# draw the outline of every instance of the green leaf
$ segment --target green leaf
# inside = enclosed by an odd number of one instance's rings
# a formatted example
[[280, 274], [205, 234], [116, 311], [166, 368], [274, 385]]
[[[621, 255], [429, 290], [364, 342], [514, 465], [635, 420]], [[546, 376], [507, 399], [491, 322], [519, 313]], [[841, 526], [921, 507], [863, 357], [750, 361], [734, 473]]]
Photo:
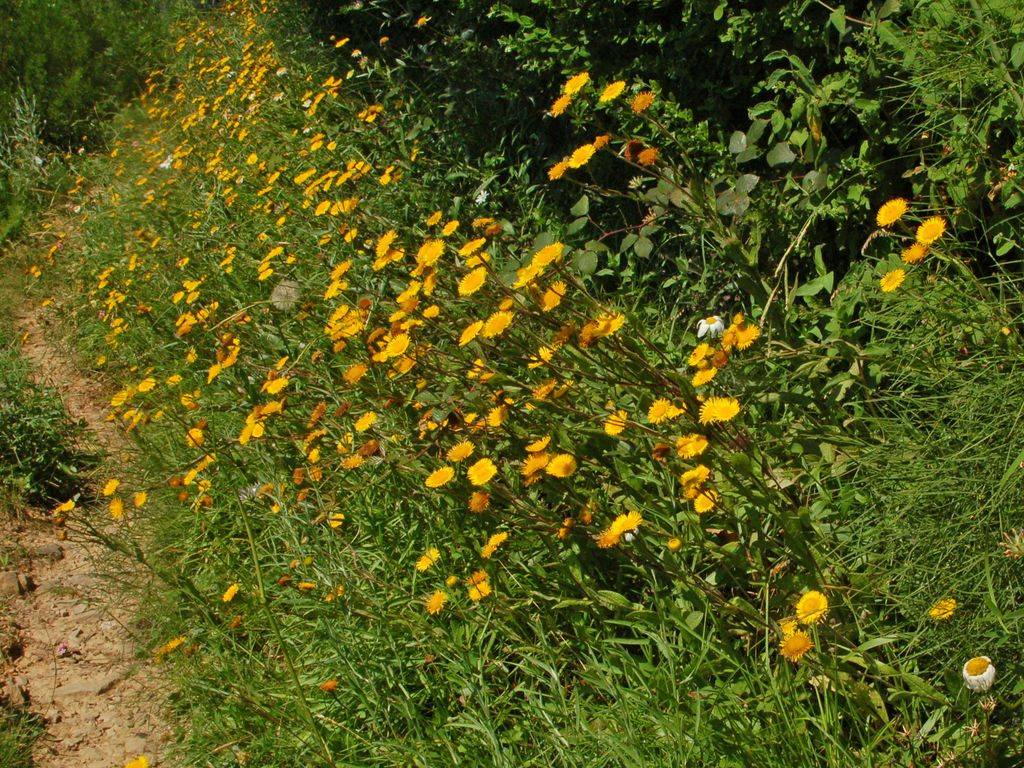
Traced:
[[766, 160], [770, 166], [774, 167], [778, 165], [791, 163], [796, 157], [788, 142], [783, 141], [776, 144], [766, 155]]
[[639, 237], [633, 245], [633, 250], [639, 257], [644, 258], [649, 256], [653, 248], [653, 244], [651, 240], [645, 237]]
[[584, 195], [574, 204], [570, 210], [570, 213], [575, 217], [587, 216], [589, 209], [589, 200], [588, 196]]
[[596, 271], [598, 263], [598, 258], [596, 252], [589, 250], [581, 250], [576, 253], [575, 258], [575, 264], [577, 269], [581, 274], [586, 275], [592, 274]]

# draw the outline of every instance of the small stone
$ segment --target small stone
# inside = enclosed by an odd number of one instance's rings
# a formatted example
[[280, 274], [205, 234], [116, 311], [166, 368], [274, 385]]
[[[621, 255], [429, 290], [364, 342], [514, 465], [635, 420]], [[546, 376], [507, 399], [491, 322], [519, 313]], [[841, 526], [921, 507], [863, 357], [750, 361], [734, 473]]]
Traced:
[[59, 543], [51, 542], [36, 547], [32, 553], [34, 557], [41, 558], [46, 558], [55, 561], [63, 560], [64, 554], [64, 550]]
[[7, 680], [4, 689], [4, 698], [9, 706], [16, 709], [25, 709], [29, 704], [29, 697], [26, 687], [27, 681], [22, 677], [12, 677]]
[[78, 696], [94, 696], [102, 694], [109, 690], [125, 676], [126, 672], [122, 671], [114, 671], [105, 675], [87, 680], [76, 681], [59, 687], [54, 691], [54, 698], [70, 698]]
[[11, 597], [18, 596], [22, 592], [18, 573], [14, 571], [5, 571], [0, 573], [0, 596], [6, 596]]

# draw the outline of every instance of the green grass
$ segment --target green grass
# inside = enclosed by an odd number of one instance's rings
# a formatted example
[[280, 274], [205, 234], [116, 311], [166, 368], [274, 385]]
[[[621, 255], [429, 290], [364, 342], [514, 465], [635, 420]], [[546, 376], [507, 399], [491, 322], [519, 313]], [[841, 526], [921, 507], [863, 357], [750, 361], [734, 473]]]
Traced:
[[[687, 377], [695, 319], [659, 309], [681, 306], [668, 290], [655, 301], [628, 279], [613, 293], [572, 259], [564, 274], [580, 292], [564, 308], [575, 323], [592, 317], [590, 300], [630, 310], [628, 330], [588, 356], [567, 345], [582, 408], [602, 413], [612, 395], [635, 418], [633, 442], [615, 441], [573, 413], [522, 409], [516, 445], [543, 434], [587, 459], [585, 492], [601, 500], [593, 526], [562, 541], [553, 535], [564, 515], [582, 522], [583, 499], [570, 484], [517, 488], [535, 515], [519, 515], [514, 504], [472, 516], [462, 500], [424, 492], [423, 478], [440, 460], [438, 444], [414, 435], [423, 412], [489, 408], [496, 393], [450, 370], [429, 387], [376, 370], [364, 390], [344, 384], [341, 373], [367, 349], [362, 337], [333, 350], [323, 332], [334, 303], [322, 300], [332, 270], [344, 257], [356, 260], [347, 297], [370, 299], [382, 329], [407, 276], [368, 269], [375, 238], [391, 227], [407, 232], [408, 261], [427, 234], [423, 219], [435, 208], [464, 222], [488, 212], [505, 221], [493, 255], [500, 274], [514, 273], [547, 220], [524, 206], [491, 210], [466, 201], [464, 179], [447, 172], [444, 142], [425, 147], [421, 164], [405, 163], [423, 117], [399, 99], [404, 82], [386, 67], [353, 68], [351, 85], [313, 117], [300, 105], [335, 68], [283, 15], [242, 28], [238, 15], [208, 14], [167, 71], [165, 89], [117, 119], [115, 155], [86, 162], [80, 247], [56, 260], [37, 259], [42, 275], [32, 295], [56, 297], [85, 359], [126, 389], [113, 417], [129, 425], [140, 450], [119, 494], [149, 493], [117, 546], [138, 546], [165, 583], [146, 599], [153, 649], [182, 638], [162, 659], [182, 726], [176, 755], [185, 765], [534, 766], [886, 766], [930, 764], [952, 753], [965, 765], [1011, 765], [1020, 760], [1021, 626], [1019, 563], [1001, 554], [1002, 535], [1020, 528], [1021, 405], [1019, 283], [1005, 273], [979, 279], [964, 265], [953, 233], [896, 295], [880, 294], [877, 278], [899, 258], [876, 246], [820, 292], [799, 292], [789, 276], [757, 348], [736, 355], [715, 382], [716, 392], [739, 394], [746, 410], [712, 460], [732, 507], [699, 519], [678, 496], [677, 468], [662, 470], [644, 414], [652, 399]], [[349, 244], [339, 236], [346, 220], [313, 215], [293, 178], [310, 165], [338, 165], [368, 157], [376, 172], [359, 185], [361, 234]], [[779, 625], [803, 589], [823, 588], [832, 603], [827, 620], [810, 628], [816, 649], [796, 665], [778, 656]], [[242, 447], [237, 438], [270, 372], [284, 356], [294, 378], [264, 436]], [[378, 411], [380, 446], [357, 476], [339, 466], [353, 415]], [[514, 372], [538, 341], [516, 337], [524, 318], [500, 348], [482, 347], [510, 398], [529, 390]], [[630, 546], [597, 549], [592, 534], [628, 504], [644, 511], [645, 525]], [[959, 679], [964, 660], [990, 655], [999, 669], [992, 712]], [[434, 338], [438, 361], [459, 354], [445, 336], [484, 310], [439, 287], [451, 323]], [[267, 91], [238, 104], [243, 52], [269, 50]], [[464, 578], [486, 566], [495, 594], [477, 604], [465, 597]], [[428, 616], [422, 602], [450, 574], [459, 575], [444, 613]], [[268, 298], [284, 276], [300, 285], [296, 307], [275, 307]], [[496, 558], [482, 563], [479, 545], [498, 528], [514, 533]], [[238, 361], [211, 380], [207, 372], [234, 335], [240, 344]], [[960, 603], [949, 623], [927, 619], [928, 608], [941, 596]], [[281, 253], [270, 280], [258, 280], [259, 263], [278, 241], [296, 258]], [[175, 320], [215, 303], [210, 320], [180, 335]], [[387, 106], [378, 124], [364, 125], [355, 115], [378, 97]], [[444, 548], [439, 564], [423, 574], [413, 567], [428, 545]], [[392, 161], [406, 173], [402, 184], [380, 185], [375, 176]], [[717, 255], [716, 269], [741, 271], [736, 284], [762, 277]], [[339, 144], [309, 155], [309, 140], [319, 130]], [[252, 129], [240, 140], [210, 104]], [[652, 338], [650, 362], [634, 344], [642, 330]], [[320, 401], [325, 435], [313, 435], [312, 413]], [[183, 128], [199, 104], [207, 124]], [[184, 482], [207, 452], [217, 460]], [[202, 430], [204, 445], [187, 445], [188, 429]], [[665, 546], [669, 532], [683, 539], [676, 555]], [[736, 309], [759, 312], [755, 300], [737, 299]], [[177, 149], [180, 168], [159, 167]], [[282, 182], [259, 191], [275, 168]], [[593, 383], [614, 374], [614, 388]]]

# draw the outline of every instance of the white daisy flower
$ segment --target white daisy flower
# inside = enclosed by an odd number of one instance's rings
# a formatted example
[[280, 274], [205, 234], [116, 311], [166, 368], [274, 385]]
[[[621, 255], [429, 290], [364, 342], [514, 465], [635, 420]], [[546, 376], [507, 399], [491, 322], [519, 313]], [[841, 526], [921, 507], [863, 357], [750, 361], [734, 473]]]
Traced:
[[698, 322], [697, 333], [697, 338], [703, 338], [706, 334], [712, 338], [716, 338], [721, 336], [724, 332], [725, 327], [724, 322], [720, 316], [715, 315], [702, 319]]
[[989, 657], [985, 656], [979, 656], [971, 659], [964, 664], [962, 672], [966, 686], [973, 692], [984, 692], [990, 689], [995, 679], [996, 670]]

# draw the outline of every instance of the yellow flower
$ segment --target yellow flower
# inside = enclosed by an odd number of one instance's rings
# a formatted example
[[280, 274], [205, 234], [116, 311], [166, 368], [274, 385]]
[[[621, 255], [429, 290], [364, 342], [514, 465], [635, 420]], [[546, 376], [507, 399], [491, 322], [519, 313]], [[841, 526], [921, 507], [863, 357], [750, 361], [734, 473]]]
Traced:
[[697, 496], [693, 500], [693, 505], [695, 513], [699, 515], [707, 513], [716, 507], [718, 499], [718, 495], [716, 491], [709, 489], [700, 490]]
[[587, 144], [579, 147], [571, 154], [568, 160], [568, 168], [579, 168], [586, 164], [591, 159], [595, 152], [595, 147], [591, 144]]
[[944, 598], [937, 601], [929, 610], [929, 617], [937, 621], [943, 621], [951, 618], [957, 606], [957, 600], [950, 598]]
[[562, 178], [569, 167], [568, 159], [563, 159], [548, 169], [548, 178], [552, 181]]
[[779, 647], [780, 653], [788, 660], [795, 663], [799, 661], [807, 652], [813, 648], [813, 643], [807, 633], [802, 631], [796, 631], [791, 634], [784, 636]]
[[482, 458], [469, 467], [467, 474], [468, 478], [473, 485], [480, 486], [485, 484], [490, 481], [497, 472], [497, 468], [493, 461], [488, 458]]
[[911, 245], [902, 251], [901, 256], [903, 262], [911, 265], [919, 263], [924, 260], [928, 250], [927, 246], [922, 245], [921, 243], [916, 242]]
[[700, 423], [705, 424], [727, 422], [731, 420], [739, 413], [740, 405], [736, 399], [731, 397], [710, 397], [702, 405], [700, 411]]
[[231, 602], [239, 591], [240, 585], [237, 583], [232, 583], [225, 591], [222, 596], [222, 602], [227, 603]]
[[631, 104], [631, 108], [634, 113], [639, 114], [645, 111], [653, 104], [655, 97], [652, 91], [642, 91], [635, 96]]
[[607, 417], [604, 423], [604, 431], [609, 435], [616, 436], [622, 433], [626, 427], [628, 420], [628, 415], [626, 411], [620, 409]]
[[418, 250], [416, 258], [417, 264], [422, 267], [430, 267], [437, 263], [444, 251], [444, 242], [440, 240], [435, 239], [426, 241]]
[[120, 497], [113, 497], [110, 502], [109, 507], [109, 512], [112, 519], [117, 520], [121, 520], [124, 515], [124, 504]]
[[703, 453], [707, 448], [709, 444], [707, 438], [698, 433], [692, 433], [678, 438], [675, 445], [677, 454], [680, 458], [687, 459], [695, 458]]
[[801, 596], [796, 605], [796, 619], [801, 623], [807, 625], [812, 625], [818, 622], [826, 616], [829, 608], [828, 598], [821, 592], [816, 590], [812, 590], [806, 592]]
[[440, 554], [439, 550], [437, 548], [431, 547], [418, 559], [415, 565], [416, 570], [420, 572], [424, 572], [434, 565], [439, 558]]
[[599, 103], [606, 103], [615, 99], [622, 93], [626, 86], [625, 81], [620, 80], [611, 83], [603, 89], [598, 99]]
[[120, 483], [119, 479], [111, 479], [107, 481], [102, 490], [102, 496], [109, 496], [113, 495], [119, 487]]
[[454, 471], [451, 467], [445, 466], [436, 470], [428, 476], [425, 482], [426, 487], [431, 488], [437, 488], [442, 486], [449, 482], [454, 476]]
[[902, 198], [895, 198], [888, 201], [881, 206], [877, 212], [876, 217], [876, 224], [880, 227], [887, 227], [899, 220], [908, 210], [908, 202]]
[[567, 454], [558, 454], [551, 459], [547, 464], [545, 468], [546, 473], [555, 477], [564, 478], [573, 474], [577, 468], [577, 464], [574, 456]]
[[501, 310], [494, 313], [490, 316], [484, 324], [482, 330], [482, 335], [487, 338], [496, 337], [503, 333], [510, 325], [514, 317], [513, 312]]
[[899, 288], [903, 283], [906, 277], [906, 272], [901, 268], [897, 268], [886, 273], [880, 280], [880, 287], [883, 292], [887, 293], [892, 292]]
[[468, 505], [470, 511], [476, 514], [484, 512], [489, 506], [490, 497], [488, 493], [484, 491], [475, 491], [471, 496]]
[[434, 615], [440, 612], [448, 600], [448, 596], [443, 590], [436, 590], [426, 599], [425, 604], [426, 610], [430, 615]]
[[124, 768], [149, 768], [149, 762], [145, 755], [140, 755], [125, 764]]
[[459, 347], [464, 346], [471, 342], [480, 332], [484, 326], [484, 321], [477, 320], [464, 328], [460, 336], [459, 343]]
[[550, 108], [550, 114], [555, 117], [562, 115], [570, 105], [572, 101], [572, 96], [569, 94], [563, 94], [556, 99], [552, 104]]
[[787, 637], [795, 633], [799, 628], [797, 620], [792, 617], [788, 617], [779, 621], [779, 627], [783, 637]]
[[597, 537], [597, 543], [599, 548], [609, 548], [617, 545], [623, 537], [628, 534], [628, 541], [643, 522], [642, 516], [638, 512], [632, 511], [625, 514], [617, 516], [613, 522]]
[[357, 432], [362, 432], [367, 430], [375, 423], [377, 416], [375, 412], [371, 411], [365, 414], [358, 419], [355, 424], [354, 427]]
[[487, 275], [487, 271], [486, 267], [481, 266], [466, 274], [459, 283], [458, 288], [458, 292], [460, 296], [468, 296], [474, 293], [482, 287], [486, 280]]
[[746, 324], [736, 330], [735, 344], [737, 348], [741, 350], [745, 350], [751, 346], [759, 337], [761, 333], [760, 327], [754, 324]]
[[705, 483], [709, 478], [711, 473], [710, 468], [702, 464], [683, 473], [680, 477], [683, 486], [691, 488], [695, 487], [699, 487]]
[[478, 601], [491, 594], [492, 590], [489, 581], [487, 573], [479, 569], [471, 575], [467, 581], [469, 598], [473, 601]]
[[528, 477], [537, 473], [544, 469], [550, 461], [551, 457], [546, 452], [532, 452], [523, 463], [521, 470], [523, 476]]
[[447, 453], [446, 457], [449, 461], [458, 462], [468, 458], [474, 451], [474, 444], [468, 441], [463, 441], [452, 447]]
[[718, 369], [712, 366], [696, 372], [691, 379], [691, 384], [696, 388], [704, 385], [710, 382], [717, 375]]
[[666, 545], [669, 550], [674, 552], [679, 550], [682, 545], [682, 541], [677, 537], [673, 537], [668, 540]]
[[563, 93], [567, 95], [571, 96], [579, 92], [590, 80], [590, 76], [588, 72], [581, 72], [569, 78], [563, 87]]
[[506, 532], [499, 532], [491, 536], [488, 541], [483, 547], [480, 554], [482, 559], [489, 559], [503, 542], [507, 540], [510, 535]]
[[540, 301], [541, 311], [548, 312], [557, 307], [566, 293], [566, 284], [560, 280], [551, 284], [544, 293]]
[[916, 239], [918, 243], [926, 246], [930, 246], [944, 234], [947, 225], [945, 219], [941, 217], [936, 216], [928, 219], [921, 223], [917, 229], [916, 234]]
[[666, 399], [660, 398], [653, 402], [649, 409], [647, 416], [648, 421], [653, 424], [657, 424], [677, 417], [684, 412]]

